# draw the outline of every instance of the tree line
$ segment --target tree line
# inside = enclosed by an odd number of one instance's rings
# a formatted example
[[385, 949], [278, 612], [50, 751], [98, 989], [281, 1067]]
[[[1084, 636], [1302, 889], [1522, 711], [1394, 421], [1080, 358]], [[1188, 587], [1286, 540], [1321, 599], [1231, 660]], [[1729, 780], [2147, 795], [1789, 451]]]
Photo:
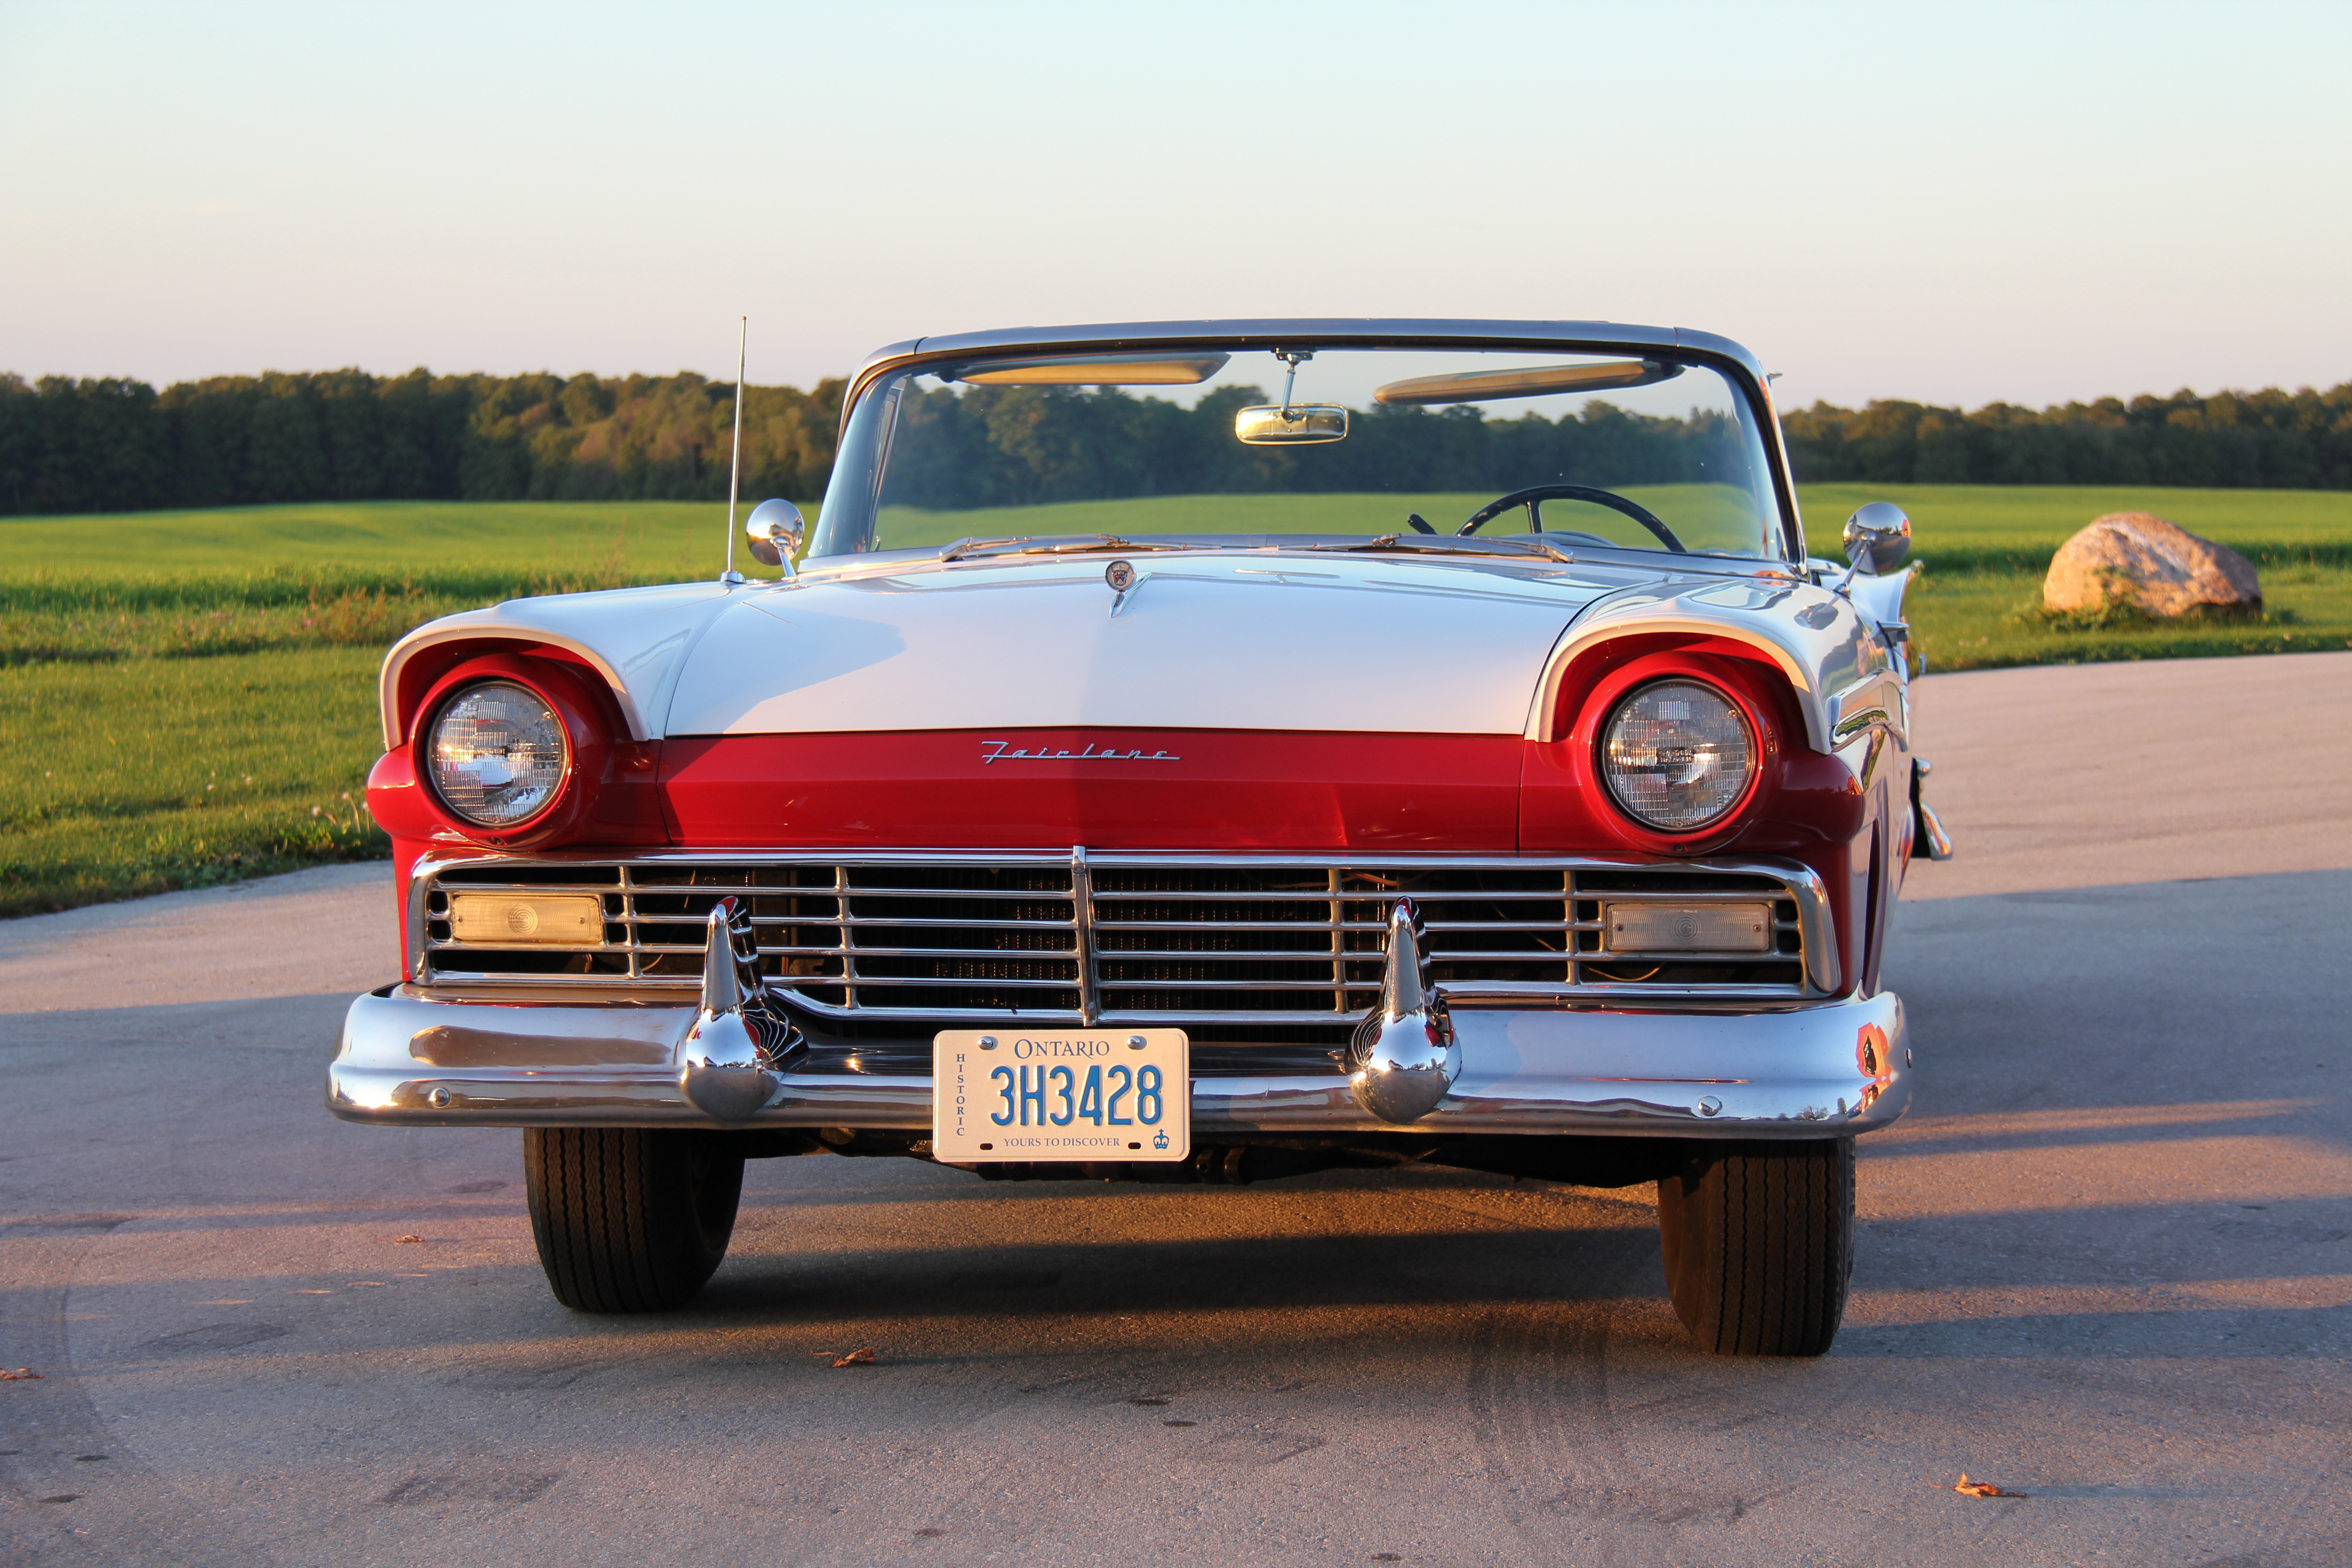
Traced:
[[1496, 418], [1469, 405], [1433, 409], [1381, 406], [1352, 413], [1349, 439], [1310, 446], [1246, 446], [1233, 438], [1235, 411], [1270, 401], [1258, 386], [1219, 386], [1190, 406], [1118, 390], [980, 385], [904, 393], [881, 501], [941, 510], [1154, 495], [1270, 492], [1472, 491], [1510, 489], [1548, 476], [1568, 482], [1633, 484], [1746, 479], [1741, 428], [1727, 416], [1696, 410], [1686, 419], [1636, 415], [1595, 399], [1580, 415]]
[[[421, 369], [386, 378], [354, 370], [213, 378], [164, 389], [121, 378], [0, 377], [0, 514], [59, 513], [379, 499], [509, 500], [709, 499], [726, 494], [735, 389], [688, 372], [667, 377], [435, 375]], [[808, 393], [791, 386], [746, 387], [743, 429], [746, 494], [820, 495], [829, 476], [844, 383], [828, 379]]]
[[2036, 410], [1999, 403], [1970, 412], [1899, 401], [1879, 401], [1855, 411], [1820, 403], [1781, 419], [1793, 467], [1801, 480], [2001, 484], [2104, 484], [2227, 488], [2352, 489], [2352, 382], [2325, 391], [2270, 389], [2202, 396], [2185, 389], [2165, 397], [2105, 398]]
[[[386, 378], [353, 370], [215, 378], [156, 389], [137, 380], [0, 375], [0, 515], [374, 499], [518, 500], [718, 499], [726, 493], [734, 388], [688, 372], [666, 377], [435, 375], [423, 369]], [[926, 437], [905, 445], [886, 500], [945, 508], [1165, 493], [1490, 488], [1538, 475], [1625, 483], [1739, 477], [1738, 432], [1721, 416], [1657, 418], [1595, 401], [1578, 417], [1494, 417], [1474, 406], [1363, 411], [1365, 440], [1293, 449], [1242, 447], [1230, 438], [1232, 409], [1265, 397], [1255, 388], [1218, 388], [1191, 407], [1112, 390], [971, 387], [956, 394], [911, 392], [904, 417]], [[1821, 404], [1783, 416], [1784, 431], [1799, 480], [2352, 489], [2352, 382], [2330, 389], [2111, 398], [2033, 410], [2000, 403], [1973, 411], [1888, 400], [1854, 410]], [[812, 388], [745, 388], [744, 492], [816, 499], [829, 479], [845, 384], [830, 377]]]

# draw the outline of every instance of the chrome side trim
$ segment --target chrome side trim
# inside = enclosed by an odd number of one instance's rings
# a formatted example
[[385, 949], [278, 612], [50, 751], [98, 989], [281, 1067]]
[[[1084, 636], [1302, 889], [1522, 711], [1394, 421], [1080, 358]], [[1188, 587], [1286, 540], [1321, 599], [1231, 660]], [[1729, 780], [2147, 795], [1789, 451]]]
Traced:
[[[1412, 1125], [1434, 1133], [1561, 1132], [1688, 1138], [1818, 1138], [1869, 1131], [1893, 1122], [1908, 1105], [1910, 1053], [1903, 1004], [1892, 992], [1745, 1015], [1585, 1010], [1455, 1008], [1452, 1019], [1463, 1065], [1444, 1100]], [[721, 1126], [681, 1094], [675, 1057], [696, 1011], [683, 1007], [457, 1005], [425, 1000], [391, 986], [352, 1003], [326, 1081], [328, 1109], [343, 1120], [380, 1124]], [[1197, 1078], [1191, 1085], [1195, 1133], [1336, 1133], [1392, 1130], [1358, 1104], [1347, 1079], [1338, 1075]], [[931, 1124], [930, 1079], [785, 1070], [773, 1099], [741, 1125], [926, 1131]]]
[[1874, 727], [1885, 731], [1900, 731], [1899, 714], [1904, 699], [1904, 682], [1889, 668], [1853, 684], [1839, 694], [1835, 706], [1835, 721], [1832, 732], [1833, 745], [1843, 745], [1855, 735]]

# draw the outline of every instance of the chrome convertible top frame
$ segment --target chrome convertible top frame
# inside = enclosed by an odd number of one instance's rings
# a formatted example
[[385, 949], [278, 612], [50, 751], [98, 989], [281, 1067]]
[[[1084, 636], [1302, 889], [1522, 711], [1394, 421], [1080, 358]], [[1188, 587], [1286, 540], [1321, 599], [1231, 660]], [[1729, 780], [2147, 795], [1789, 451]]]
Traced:
[[1409, 342], [1433, 348], [1523, 348], [1631, 353], [1664, 351], [1709, 363], [1728, 374], [1748, 398], [1768, 437], [1767, 447], [1788, 562], [1801, 564], [1807, 560], [1802, 521], [1782, 434], [1771, 400], [1768, 375], [1752, 352], [1731, 339], [1691, 329], [1590, 321], [1524, 321], [1421, 318], [1247, 318], [1238, 319], [1082, 324], [998, 330], [919, 338], [885, 346], [870, 354], [853, 376], [842, 404], [843, 429], [865, 390], [883, 373], [935, 360], [1020, 351], [1125, 351], [1202, 344], [1270, 350], [1308, 341], [1323, 346], [1380, 346]]

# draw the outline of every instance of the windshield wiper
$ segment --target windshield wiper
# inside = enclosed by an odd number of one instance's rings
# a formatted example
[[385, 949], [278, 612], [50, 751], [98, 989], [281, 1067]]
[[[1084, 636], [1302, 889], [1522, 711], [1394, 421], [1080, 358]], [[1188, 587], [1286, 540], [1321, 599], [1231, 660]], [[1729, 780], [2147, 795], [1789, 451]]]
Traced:
[[1487, 538], [1479, 536], [1439, 535], [1425, 537], [1393, 533], [1358, 542], [1307, 545], [1309, 550], [1345, 552], [1389, 552], [1489, 555], [1503, 552], [1531, 554], [1562, 563], [1573, 563], [1575, 557], [1569, 552], [1538, 538]]
[[1134, 542], [1106, 533], [1058, 536], [1020, 536], [999, 538], [967, 537], [941, 548], [937, 558], [944, 563], [982, 554], [1077, 553], [1108, 550], [1135, 552], [1185, 548], [1181, 546]]

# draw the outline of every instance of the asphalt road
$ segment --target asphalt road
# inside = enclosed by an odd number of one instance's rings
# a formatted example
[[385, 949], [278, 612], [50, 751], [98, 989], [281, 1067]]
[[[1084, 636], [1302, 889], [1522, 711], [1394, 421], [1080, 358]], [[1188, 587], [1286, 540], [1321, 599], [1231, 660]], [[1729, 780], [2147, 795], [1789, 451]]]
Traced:
[[[1648, 1198], [1458, 1174], [1323, 1175], [1241, 1190], [996, 1184], [912, 1163], [818, 1156], [754, 1164], [733, 1254], [695, 1310], [654, 1321], [576, 1318], [546, 1294], [522, 1210], [516, 1132], [348, 1128], [320, 1109], [321, 1066], [343, 1001], [394, 963], [383, 871], [355, 867], [0, 925], [0, 1365], [44, 1374], [0, 1384], [0, 1552], [27, 1563], [1873, 1563], [2339, 1564], [2352, 1559], [2352, 1049], [2340, 997], [2352, 977], [2352, 654], [1939, 676], [1919, 689], [1919, 729], [1963, 859], [1916, 870], [1889, 973], [1912, 1005], [1922, 1087], [1913, 1117], [1864, 1144], [1857, 1293], [1834, 1353], [1819, 1361], [1717, 1361], [1685, 1348], [1665, 1299]], [[1963, 1471], [2027, 1496], [1979, 1500], [1948, 1489]], [[836, 1371], [826, 1353], [863, 1346], [877, 1363]]]

